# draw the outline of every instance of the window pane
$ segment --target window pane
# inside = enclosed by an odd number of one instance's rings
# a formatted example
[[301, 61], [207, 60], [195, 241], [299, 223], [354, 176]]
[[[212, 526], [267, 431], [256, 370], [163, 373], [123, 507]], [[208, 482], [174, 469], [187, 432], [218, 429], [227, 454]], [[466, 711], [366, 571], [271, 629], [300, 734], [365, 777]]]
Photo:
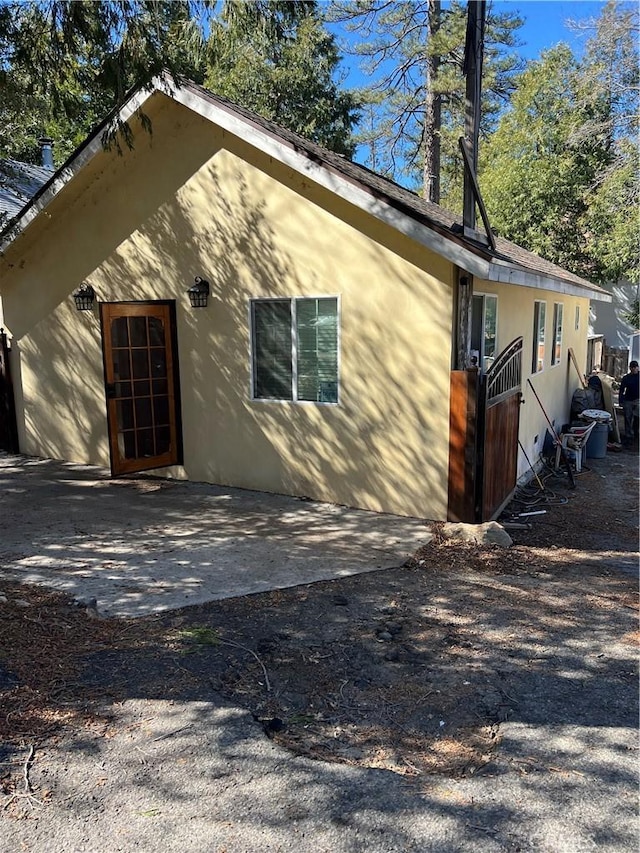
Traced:
[[483, 368], [486, 372], [495, 359], [496, 354], [497, 318], [497, 297], [489, 295], [485, 297], [484, 339], [483, 355], [484, 359]]
[[534, 308], [533, 349], [532, 372], [535, 373], [541, 371], [544, 365], [545, 343], [546, 302], [534, 302]]
[[292, 357], [291, 334], [291, 309], [289, 300], [254, 301], [252, 314], [253, 326], [254, 360], [254, 397], [260, 399], [292, 399]]
[[296, 299], [297, 369], [297, 395], [299, 400], [336, 403], [338, 398], [337, 299]]
[[554, 306], [554, 348], [552, 354], [552, 364], [559, 364], [561, 360], [563, 321], [563, 303], [556, 303]]

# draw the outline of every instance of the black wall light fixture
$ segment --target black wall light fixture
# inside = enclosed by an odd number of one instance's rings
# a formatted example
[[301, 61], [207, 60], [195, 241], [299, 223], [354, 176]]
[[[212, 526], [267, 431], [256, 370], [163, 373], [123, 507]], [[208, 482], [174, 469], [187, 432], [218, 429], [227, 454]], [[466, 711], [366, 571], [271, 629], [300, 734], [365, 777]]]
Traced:
[[210, 290], [210, 286], [208, 281], [196, 275], [194, 285], [187, 290], [190, 301], [191, 307], [196, 308], [202, 308], [207, 307]]
[[88, 311], [92, 310], [95, 298], [95, 292], [93, 288], [90, 284], [83, 283], [73, 294], [73, 297], [78, 311]]

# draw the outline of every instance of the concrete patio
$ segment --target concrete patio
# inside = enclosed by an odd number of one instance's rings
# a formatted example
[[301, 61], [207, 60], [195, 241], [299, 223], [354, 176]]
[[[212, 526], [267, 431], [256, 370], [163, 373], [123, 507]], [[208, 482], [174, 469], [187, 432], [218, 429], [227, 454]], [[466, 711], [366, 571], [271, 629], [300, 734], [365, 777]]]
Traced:
[[431, 536], [424, 520], [380, 514], [282, 496], [141, 475], [112, 480], [106, 470], [92, 466], [0, 453], [0, 576], [55, 588], [82, 600], [96, 599], [99, 613], [110, 616], [134, 616], [386, 568], [399, 566]]

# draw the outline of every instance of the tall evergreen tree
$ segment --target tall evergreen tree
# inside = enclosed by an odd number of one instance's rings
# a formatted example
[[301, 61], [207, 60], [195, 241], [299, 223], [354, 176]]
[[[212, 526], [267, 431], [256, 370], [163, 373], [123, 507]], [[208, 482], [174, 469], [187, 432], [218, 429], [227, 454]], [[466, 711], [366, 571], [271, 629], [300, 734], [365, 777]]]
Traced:
[[[333, 37], [323, 29], [314, 0], [256, 0], [250, 3], [187, 0], [36, 0], [32, 3], [12, 2], [0, 6], [0, 155], [37, 163], [39, 157], [38, 138], [44, 134], [54, 137], [56, 161], [61, 162], [110, 110], [120, 103], [130, 86], [148, 84], [153, 77], [167, 69], [177, 80], [187, 77], [201, 83], [206, 79], [218, 91], [284, 125], [341, 152], [351, 153], [350, 131], [356, 116], [354, 98], [340, 88], [335, 76], [339, 58]], [[117, 123], [109, 128], [105, 141], [131, 141], [129, 125]]]
[[[374, 81], [362, 93], [369, 104], [367, 127], [361, 130], [358, 141], [376, 154], [376, 168], [422, 192], [431, 200], [460, 208], [462, 174], [457, 143], [464, 126], [464, 79], [462, 71], [466, 30], [466, 6], [459, 0], [454, 0], [445, 7], [439, 0], [424, 0], [389, 2], [382, 0], [334, 0], [328, 11], [328, 19], [342, 23], [361, 38], [351, 50], [363, 58], [363, 67]], [[514, 74], [520, 63], [513, 50], [522, 20], [515, 15], [490, 11], [487, 19], [484, 76], [483, 132], [488, 132], [513, 87]]]
[[120, 102], [130, 85], [147, 83], [165, 68], [176, 76], [198, 74], [204, 43], [202, 32], [202, 16], [208, 14], [208, 3], [194, 0], [155, 2], [151, 0], [101, 0], [37, 0], [31, 3], [12, 2], [2, 6], [0, 17], [0, 154], [33, 161], [38, 157], [37, 138], [44, 132], [56, 138], [56, 158], [63, 158], [86, 134], [94, 123]]
[[609, 2], [598, 21], [593, 23], [595, 33], [579, 61], [565, 44], [546, 52], [521, 75], [509, 110], [502, 118], [495, 133], [481, 150], [480, 181], [492, 224], [502, 235], [602, 285], [623, 278], [638, 280], [639, 179], [638, 174], [638, 69], [635, 42], [637, 31], [637, 11]]
[[351, 156], [354, 148], [351, 131], [356, 120], [358, 105], [353, 95], [340, 89], [336, 76], [340, 60], [335, 39], [324, 27], [315, 2], [268, 2], [243, 4], [226, 2], [220, 17], [213, 22], [208, 44], [209, 52], [205, 82], [210, 89], [330, 149]]

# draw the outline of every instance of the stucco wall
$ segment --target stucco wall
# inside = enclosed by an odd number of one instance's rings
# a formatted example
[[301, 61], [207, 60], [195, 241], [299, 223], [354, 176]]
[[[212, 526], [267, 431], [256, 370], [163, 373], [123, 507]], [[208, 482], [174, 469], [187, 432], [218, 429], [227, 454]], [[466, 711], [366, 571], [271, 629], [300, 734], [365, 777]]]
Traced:
[[[11, 247], [2, 261], [5, 314], [19, 357], [20, 446], [25, 453], [108, 465], [108, 450], [99, 315], [76, 312], [70, 294], [84, 280], [92, 282], [99, 300], [176, 299], [185, 466], [165, 473], [216, 483], [300, 495], [373, 509], [434, 518], [446, 517], [448, 452], [448, 409], [451, 321], [451, 265], [163, 96], [157, 94], [145, 109], [152, 119], [153, 136], [138, 135], [133, 151], [100, 153]], [[340, 300], [340, 404], [336, 406], [251, 401], [249, 303], [251, 297], [337, 295]], [[190, 309], [185, 292], [196, 274], [210, 280], [214, 294], [206, 311]]]
[[[497, 352], [501, 351], [519, 335], [523, 335], [523, 373], [522, 377], [524, 405], [521, 406], [519, 435], [520, 441], [531, 461], [536, 461], [542, 449], [548, 425], [543, 412], [527, 382], [529, 378], [547, 414], [559, 432], [562, 424], [568, 421], [573, 392], [580, 386], [578, 375], [569, 359], [568, 348], [572, 348], [582, 371], [586, 362], [586, 347], [589, 316], [589, 299], [530, 288], [498, 285], [489, 282], [475, 281], [475, 291], [494, 294], [498, 296]], [[534, 304], [536, 300], [546, 301], [546, 333], [544, 367], [541, 372], [532, 373]], [[551, 354], [553, 342], [553, 315], [555, 302], [563, 304], [563, 333], [561, 358], [557, 365], [551, 365]], [[519, 449], [518, 464], [518, 476], [525, 474], [529, 466], [523, 452]], [[576, 329], [576, 310], [579, 306], [579, 325]]]

